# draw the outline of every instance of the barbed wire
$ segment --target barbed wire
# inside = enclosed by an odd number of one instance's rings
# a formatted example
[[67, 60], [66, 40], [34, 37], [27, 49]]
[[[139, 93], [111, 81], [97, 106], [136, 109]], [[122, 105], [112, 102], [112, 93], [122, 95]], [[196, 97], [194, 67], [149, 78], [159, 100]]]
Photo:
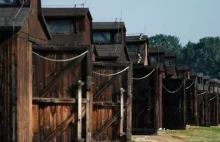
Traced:
[[68, 59], [59, 59], [61, 60], [57, 59], [52, 59], [42, 56], [37, 53], [33, 51], [32, 52], [33, 54], [43, 59], [54, 62], [65, 62], [74, 60], [83, 56], [88, 53], [88, 50], [79, 55]]
[[102, 76], [114, 76], [119, 74], [122, 73], [128, 69], [129, 69], [129, 66], [126, 67], [126, 68], [116, 73], [112, 74], [104, 74], [93, 71], [94, 74]]
[[138, 78], [131, 78], [134, 80], [141, 80], [146, 78], [150, 76], [155, 70], [154, 68], [150, 73], [142, 77]]
[[183, 81], [179, 87], [179, 88], [174, 91], [171, 91], [167, 89], [164, 85], [165, 84], [162, 84], [163, 88], [168, 92], [172, 94], [173, 94], [179, 91], [184, 83], [186, 81]]
[[194, 84], [195, 80], [194, 80], [191, 85], [190, 84], [187, 88], [186, 86], [186, 90], [187, 90]]

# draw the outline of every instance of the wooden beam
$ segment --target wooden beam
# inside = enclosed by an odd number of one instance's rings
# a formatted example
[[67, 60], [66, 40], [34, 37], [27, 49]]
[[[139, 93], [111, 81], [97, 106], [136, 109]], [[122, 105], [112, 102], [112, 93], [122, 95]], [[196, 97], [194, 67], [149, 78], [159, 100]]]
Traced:
[[88, 49], [89, 51], [86, 57], [87, 64], [86, 67], [86, 96], [87, 100], [86, 109], [86, 141], [90, 142], [91, 140], [92, 142], [92, 132], [93, 128], [92, 130], [93, 122], [92, 116], [93, 110], [93, 101], [92, 84], [92, 78], [93, 64], [92, 66], [93, 58], [93, 49], [94, 47], [93, 46]]
[[[61, 134], [63, 130], [64, 130], [69, 127], [69, 126], [72, 122], [73, 125], [77, 120], [77, 114], [75, 113], [73, 113], [64, 121], [53, 131], [52, 132], [44, 141], [45, 142], [49, 142], [55, 137], [59, 134]], [[82, 107], [82, 119], [85, 115], [86, 111], [85, 105], [84, 104]]]
[[126, 120], [127, 124], [126, 125], [126, 141], [131, 141], [132, 131], [132, 99], [133, 95], [132, 97], [133, 92], [132, 94], [133, 82], [132, 78], [133, 74], [133, 65], [134, 64], [130, 63], [130, 67], [127, 71], [127, 93], [126, 97], [127, 95], [127, 101], [126, 99], [127, 103], [126, 101], [127, 106], [126, 115], [127, 113]]
[[119, 106], [120, 103], [116, 102], [93, 102], [93, 105], [97, 106], [108, 107], [114, 107], [115, 105], [115, 107]]
[[197, 77], [195, 78], [194, 87], [194, 93], [193, 91], [194, 99], [194, 116], [195, 120], [194, 120], [196, 125], [199, 125], [198, 114], [198, 104], [197, 91]]
[[119, 90], [121, 91], [120, 100], [120, 136], [123, 136], [124, 134], [123, 128], [124, 122], [124, 94], [125, 90], [122, 88]]
[[97, 133], [93, 134], [93, 139], [94, 139], [101, 134], [113, 123], [119, 118], [120, 114], [120, 112], [117, 112], [119, 113], [115, 113], [117, 114], [113, 117], [106, 123], [97, 131], [95, 132]]
[[78, 65], [80, 65], [81, 61], [84, 56], [81, 56], [81, 57], [75, 60], [70, 63], [59, 73], [48, 83], [46, 87], [45, 87], [40, 91], [38, 96], [42, 97], [43, 96], [48, 92], [50, 88], [58, 83], [59, 83], [64, 76], [65, 75], [70, 71], [70, 68], [75, 67], [77, 68]]
[[[34, 97], [32, 100], [33, 103], [46, 103], [61, 104], [73, 104], [77, 103], [76, 100], [77, 99], [71, 98], [42, 98]], [[86, 103], [88, 101], [86, 99], [82, 99], [82, 103]]]
[[158, 134], [158, 132], [160, 125], [160, 109], [159, 105], [160, 107], [159, 100], [160, 102], [159, 95], [160, 97], [159, 93], [160, 95], [158, 88], [159, 90], [159, 70], [158, 67], [154, 73], [154, 83], [153, 88], [154, 86], [154, 93], [155, 91], [154, 96], [154, 109], [155, 107], [154, 116], [155, 114], [154, 120], [155, 122], [154, 123], [156, 131], [156, 134]]
[[80, 53], [84, 52], [90, 48], [92, 47], [88, 46], [74, 46], [58, 45], [36, 45], [38, 46], [33, 46], [33, 50], [36, 51], [46, 51], [61, 52], [75, 52]]
[[186, 86], [186, 79], [182, 80], [184, 81], [183, 88], [183, 128], [187, 127], [186, 126], [187, 120], [186, 122], [187, 118], [186, 120], [187, 116], [187, 102], [186, 89], [185, 90]]
[[98, 96], [100, 94], [106, 89], [108, 88], [106, 87], [109, 87], [117, 78], [118, 80], [118, 77], [122, 74], [117, 74], [119, 75], [115, 75], [115, 76], [111, 78], [112, 79], [105, 83], [104, 84], [101, 88], [101, 89], [98, 90], [94, 95], [93, 99], [95, 100]]
[[79, 98], [77, 98], [78, 102], [78, 116], [77, 131], [77, 141], [81, 141], [82, 137], [82, 85], [84, 85], [84, 84], [80, 79], [78, 82], [78, 93], [77, 97]]
[[93, 65], [95, 68], [100, 67], [119, 67], [124, 68], [130, 65], [130, 63], [128, 62], [121, 63], [119, 62], [93, 62]]

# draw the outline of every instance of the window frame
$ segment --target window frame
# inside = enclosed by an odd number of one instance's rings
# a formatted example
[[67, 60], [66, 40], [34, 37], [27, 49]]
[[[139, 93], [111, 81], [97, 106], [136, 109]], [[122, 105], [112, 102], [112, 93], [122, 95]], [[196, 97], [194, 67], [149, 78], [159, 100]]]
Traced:
[[[166, 66], [170, 66], [174, 65], [174, 64], [172, 59], [165, 59], [165, 63], [164, 61], [165, 65]], [[167, 65], [167, 63], [168, 63], [168, 64]]]
[[[71, 33], [74, 33], [76, 30], [76, 26], [73, 24], [77, 24], [75, 23], [71, 20], [67, 19], [48, 19], [47, 22], [48, 28], [50, 33], [55, 34]], [[65, 21], [71, 22], [70, 23], [70, 25], [68, 25], [72, 28], [71, 29], [70, 31], [54, 31], [56, 30], [52, 31], [51, 32], [50, 25], [51, 25], [50, 21], [57, 23], [55, 22], [57, 21], [59, 25], [59, 22], [61, 22], [61, 23]], [[53, 24], [55, 25], [57, 24], [55, 24]]]
[[[149, 60], [150, 64], [154, 64], [158, 63], [157, 56], [153, 55], [149, 55]], [[152, 59], [153, 57], [155, 62], [152, 62], [151, 58]]]
[[[126, 44], [128, 53], [138, 53], [137, 46], [136, 44], [127, 44], [127, 46]], [[133, 49], [135, 50], [130, 51], [129, 49], [131, 48], [127, 48], [130, 46], [132, 46], [132, 50]], [[133, 47], [134, 47], [135, 48], [133, 48]]]
[[[92, 34], [93, 38], [93, 42], [96, 43], [100, 43], [103, 44], [101, 43], [105, 44], [110, 43], [114, 43], [114, 40], [113, 33], [109, 31], [94, 31]], [[95, 41], [94, 38], [95, 37], [94, 34], [97, 34], [98, 32], [99, 34], [102, 33], [102, 34], [106, 33], [110, 34], [110, 40], [108, 41], [102, 42], [104, 41]]]
[[[15, 5], [17, 4], [18, 0], [13, 0], [13, 2], [11, 3], [2, 3], [0, 2], [1, 7], [2, 6]], [[19, 0], [19, 1], [20, 1], [21, 0]]]
[[[4, 3], [0, 3], [0, 7], [8, 7], [8, 6], [13, 6], [16, 7], [16, 6], [19, 6], [22, 5], [22, 2], [23, 0], [13, 0], [13, 2], [10, 4], [10, 3], [6, 3], [4, 4]], [[24, 3], [24, 6], [30, 6], [30, 0], [27, 0], [28, 2], [26, 2]], [[25, 1], [25, 0], [24, 1]]]

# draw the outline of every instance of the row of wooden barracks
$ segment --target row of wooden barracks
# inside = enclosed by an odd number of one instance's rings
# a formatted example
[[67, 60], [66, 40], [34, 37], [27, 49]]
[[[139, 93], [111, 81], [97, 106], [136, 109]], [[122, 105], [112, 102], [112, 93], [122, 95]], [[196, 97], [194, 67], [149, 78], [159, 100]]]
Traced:
[[176, 66], [176, 53], [166, 52], [162, 47], [154, 48], [150, 47], [147, 35], [126, 36], [126, 27], [124, 22], [92, 22], [92, 17], [88, 8], [41, 8], [41, 0], [25, 0], [23, 4], [18, 0], [0, 0], [0, 119], [0, 142], [59, 142], [82, 141], [92, 142], [99, 141], [131, 141], [131, 136], [138, 134], [156, 134], [161, 129], [186, 129], [186, 124], [204, 126], [218, 125], [220, 121], [219, 103], [220, 83], [218, 79], [213, 79], [200, 73], [190, 72], [189, 67], [184, 65]]

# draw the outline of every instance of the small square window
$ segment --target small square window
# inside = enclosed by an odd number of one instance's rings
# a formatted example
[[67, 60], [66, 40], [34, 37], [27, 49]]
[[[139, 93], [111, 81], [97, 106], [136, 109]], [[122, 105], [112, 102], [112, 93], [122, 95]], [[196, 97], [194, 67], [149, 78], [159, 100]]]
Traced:
[[149, 58], [151, 64], [157, 63], [157, 61], [156, 56], [154, 56], [150, 55]]
[[10, 4], [14, 3], [15, 0], [0, 0], [0, 4]]
[[110, 32], [93, 32], [93, 42], [96, 43], [111, 43], [112, 41], [112, 37]]
[[137, 53], [137, 49], [136, 45], [132, 44], [128, 44], [127, 47], [128, 52], [133, 53]]
[[165, 66], [169, 66], [173, 65], [173, 63], [171, 59], [165, 59]]
[[179, 72], [179, 74], [178, 72], [179, 78], [183, 78], [184, 77], [184, 73], [183, 72]]
[[51, 33], [62, 32], [73, 32], [73, 25], [71, 20], [48, 20], [48, 23], [47, 21], [49, 28], [49, 29]]

